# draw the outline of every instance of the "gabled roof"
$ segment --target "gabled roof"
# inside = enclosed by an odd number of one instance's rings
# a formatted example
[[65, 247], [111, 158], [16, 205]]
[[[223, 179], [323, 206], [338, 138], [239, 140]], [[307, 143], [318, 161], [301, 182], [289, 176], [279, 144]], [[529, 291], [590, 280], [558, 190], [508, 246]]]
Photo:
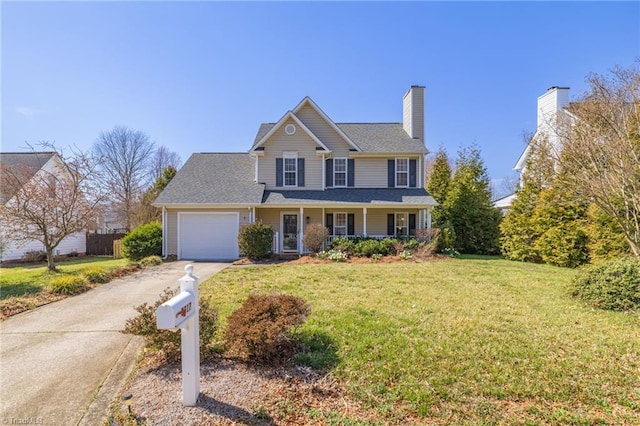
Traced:
[[[19, 174], [20, 179], [25, 183], [31, 179], [47, 162], [57, 154], [54, 152], [31, 152], [17, 153], [0, 153], [0, 169], [2, 173]], [[3, 206], [13, 195], [11, 187], [4, 184], [0, 184], [0, 202]]]
[[262, 202], [264, 206], [279, 206], [332, 205], [341, 204], [345, 205], [374, 206], [388, 205], [393, 206], [402, 205], [415, 207], [430, 207], [439, 205], [434, 198], [423, 188], [339, 188], [321, 191], [287, 190], [275, 190], [265, 191]]
[[361, 151], [361, 148], [347, 135], [332, 121], [312, 99], [308, 95], [294, 108], [293, 112], [297, 114], [304, 106], [308, 104], [311, 108], [323, 118], [327, 124], [341, 136], [347, 144], [357, 151]]
[[[378, 154], [389, 153], [427, 153], [428, 151], [420, 139], [413, 139], [404, 131], [402, 123], [337, 123], [336, 125], [352, 140], [357, 143], [362, 153], [374, 153]], [[255, 138], [254, 146], [262, 139], [274, 128], [275, 123], [262, 123]]]
[[411, 152], [424, 153], [428, 152], [422, 140], [411, 138], [404, 130], [402, 123], [338, 123], [337, 125], [353, 140], [361, 147], [363, 152], [378, 153], [406, 153]]
[[251, 152], [255, 151], [258, 148], [270, 137], [290, 119], [294, 121], [318, 146], [322, 147], [325, 151], [330, 151], [326, 145], [321, 142], [314, 133], [309, 130], [304, 124], [292, 111], [288, 111], [279, 121], [272, 126], [262, 135], [260, 139], [256, 139], [250, 151]]
[[155, 201], [153, 205], [187, 205], [191, 204], [202, 205], [257, 205], [261, 202], [264, 190], [264, 184], [258, 184], [253, 181], [255, 161], [248, 153], [196, 153], [191, 156]]

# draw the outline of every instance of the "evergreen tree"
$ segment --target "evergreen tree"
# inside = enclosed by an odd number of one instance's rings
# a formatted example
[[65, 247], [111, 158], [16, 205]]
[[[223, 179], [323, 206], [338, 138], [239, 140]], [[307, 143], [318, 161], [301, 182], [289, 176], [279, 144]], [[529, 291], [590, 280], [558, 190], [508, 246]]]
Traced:
[[448, 189], [451, 181], [452, 171], [447, 154], [441, 147], [436, 154], [434, 159], [433, 166], [429, 174], [426, 188], [429, 193], [440, 205], [435, 207], [432, 213], [432, 222], [434, 227], [442, 228], [447, 222], [444, 207], [445, 200], [447, 199]]
[[589, 253], [590, 261], [595, 262], [620, 257], [631, 254], [630, 248], [623, 231], [616, 221], [604, 212], [592, 202], [587, 209], [587, 221], [584, 230], [588, 238], [587, 246]]
[[134, 217], [137, 224], [139, 225], [155, 221], [162, 221], [160, 209], [156, 208], [152, 204], [158, 196], [175, 176], [177, 172], [176, 168], [170, 165], [163, 169], [162, 173], [156, 180], [153, 185], [142, 194], [138, 208]]
[[539, 138], [535, 140], [531, 140], [528, 147], [530, 153], [522, 175], [521, 186], [516, 192], [516, 198], [513, 202], [511, 208], [501, 222], [500, 227], [501, 236], [500, 241], [502, 254], [509, 259], [518, 261], [537, 262], [542, 262], [542, 257], [534, 245], [542, 232], [533, 222], [533, 213], [537, 206], [540, 193], [546, 185], [550, 184], [554, 175], [554, 167], [546, 138]]
[[489, 179], [479, 149], [475, 146], [459, 151], [456, 163], [456, 170], [449, 186], [447, 196], [443, 206], [447, 217], [455, 230], [455, 247], [459, 252], [478, 254], [489, 254], [497, 252], [498, 244], [500, 212], [492, 206]]

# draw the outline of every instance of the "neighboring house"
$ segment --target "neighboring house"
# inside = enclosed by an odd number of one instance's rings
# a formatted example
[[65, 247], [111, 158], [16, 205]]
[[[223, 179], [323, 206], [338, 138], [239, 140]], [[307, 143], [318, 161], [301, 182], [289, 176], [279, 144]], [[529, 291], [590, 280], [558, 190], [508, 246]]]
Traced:
[[[564, 87], [552, 86], [542, 95], [537, 99], [537, 125], [535, 134], [518, 159], [513, 169], [519, 172], [521, 180], [525, 170], [526, 164], [532, 148], [531, 142], [546, 137], [552, 149], [557, 150], [561, 148], [558, 136], [553, 130], [553, 127], [557, 122], [561, 114], [566, 114], [569, 118], [574, 116], [566, 109], [569, 105], [569, 87]], [[493, 202], [494, 207], [499, 208], [504, 214], [511, 206], [516, 197], [515, 193], [497, 200]]]
[[[26, 153], [0, 153], [0, 169], [8, 173], [19, 173], [24, 182], [34, 179], [39, 174], [61, 173], [64, 169], [62, 161], [56, 152], [30, 152]], [[2, 234], [1, 237], [0, 262], [21, 259], [28, 251], [45, 251], [42, 243], [35, 240], [16, 242], [12, 236]], [[86, 239], [85, 232], [79, 232], [68, 236], [58, 246], [55, 251], [55, 255], [63, 255], [71, 253], [86, 253]], [[14, 195], [5, 183], [0, 186], [0, 202], [3, 206], [10, 202]], [[0, 234], [4, 228], [0, 223]]]
[[237, 237], [242, 226], [258, 221], [272, 226], [275, 232], [273, 252], [298, 254], [306, 252], [301, 241], [309, 224], [320, 223], [329, 229], [331, 239], [337, 236], [367, 236], [381, 238], [386, 236], [414, 234], [418, 229], [431, 228], [431, 210], [438, 204], [424, 189], [424, 158], [427, 153], [424, 143], [424, 87], [412, 85], [403, 98], [403, 123], [335, 123], [308, 96], [276, 123], [261, 124], [250, 150], [245, 153], [205, 153], [193, 154], [153, 204], [163, 209], [164, 255], [176, 255], [180, 259], [233, 259], [239, 257]]

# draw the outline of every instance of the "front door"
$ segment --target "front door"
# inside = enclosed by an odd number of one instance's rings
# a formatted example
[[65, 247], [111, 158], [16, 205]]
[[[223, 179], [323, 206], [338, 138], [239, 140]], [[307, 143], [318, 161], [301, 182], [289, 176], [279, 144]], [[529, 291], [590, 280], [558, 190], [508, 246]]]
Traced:
[[283, 214], [282, 218], [283, 232], [283, 252], [298, 252], [298, 214]]

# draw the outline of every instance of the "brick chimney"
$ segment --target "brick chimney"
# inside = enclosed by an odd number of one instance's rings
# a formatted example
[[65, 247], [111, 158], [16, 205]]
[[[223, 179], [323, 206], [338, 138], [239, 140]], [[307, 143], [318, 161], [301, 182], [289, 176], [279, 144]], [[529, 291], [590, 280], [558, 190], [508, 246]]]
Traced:
[[425, 114], [424, 103], [424, 94], [425, 86], [412, 85], [403, 97], [403, 127], [405, 131], [410, 137], [420, 139], [424, 144], [425, 132], [425, 122], [424, 118]]

